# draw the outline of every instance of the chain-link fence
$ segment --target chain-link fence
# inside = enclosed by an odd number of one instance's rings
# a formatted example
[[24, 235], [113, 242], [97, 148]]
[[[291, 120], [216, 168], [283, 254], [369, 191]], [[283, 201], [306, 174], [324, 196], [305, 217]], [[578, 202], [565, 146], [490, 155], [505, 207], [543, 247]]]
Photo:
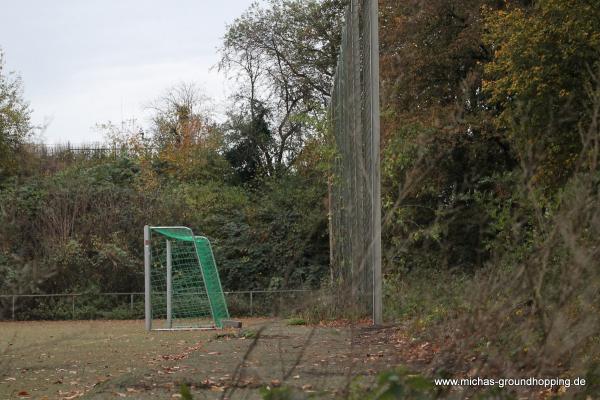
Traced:
[[[133, 292], [131, 293], [84, 293], [62, 294], [14, 294], [0, 295], [0, 320], [74, 320], [97, 319], [144, 319], [144, 292]], [[236, 317], [249, 316], [283, 316], [291, 314], [302, 309], [305, 298], [316, 291], [305, 289], [295, 290], [260, 290], [224, 292], [231, 315]]]
[[351, 303], [360, 312], [373, 313], [374, 323], [381, 323], [381, 221], [380, 186], [379, 87], [378, 10], [377, 0], [351, 0], [346, 13], [331, 105], [331, 124], [337, 152], [330, 194], [331, 211], [330, 224], [333, 272], [335, 280], [348, 290]]

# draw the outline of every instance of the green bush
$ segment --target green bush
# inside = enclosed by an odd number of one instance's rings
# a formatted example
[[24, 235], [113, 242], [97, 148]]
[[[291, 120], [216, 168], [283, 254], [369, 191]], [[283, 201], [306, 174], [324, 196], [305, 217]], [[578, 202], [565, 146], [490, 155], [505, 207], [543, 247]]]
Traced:
[[434, 324], [468, 311], [469, 303], [469, 289], [473, 282], [472, 276], [463, 272], [458, 272], [433, 269], [419, 269], [403, 273], [401, 268], [397, 273], [389, 273], [384, 281], [384, 309], [386, 321], [413, 321], [422, 326]]

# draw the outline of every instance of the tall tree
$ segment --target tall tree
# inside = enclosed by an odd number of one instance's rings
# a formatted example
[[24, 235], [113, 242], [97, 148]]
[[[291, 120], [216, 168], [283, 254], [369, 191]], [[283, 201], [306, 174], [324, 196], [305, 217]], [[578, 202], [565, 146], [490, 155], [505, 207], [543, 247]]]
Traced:
[[207, 135], [210, 124], [208, 98], [202, 94], [198, 87], [192, 83], [181, 83], [170, 88], [162, 95], [151, 103], [148, 108], [153, 112], [151, 129], [154, 143], [160, 149], [170, 146], [178, 147], [187, 141], [196, 142], [200, 141]]
[[506, 7], [497, 11], [489, 11], [486, 21], [488, 45], [494, 52], [493, 61], [487, 64], [483, 92], [489, 96], [491, 106], [498, 116], [497, 125], [504, 132], [521, 154], [534, 154], [536, 165], [535, 180], [555, 188], [566, 180], [577, 164], [581, 146], [580, 127], [589, 125], [590, 115], [588, 111], [590, 99], [586, 92], [590, 84], [598, 85], [597, 76], [600, 70], [600, 7], [595, 0], [540, 0], [529, 6], [519, 6], [506, 1]]
[[229, 121], [226, 125], [226, 130], [228, 137], [228, 147], [225, 153], [225, 157], [229, 162], [235, 171], [238, 179], [240, 183], [247, 183], [252, 181], [257, 178], [275, 175], [277, 166], [273, 162], [271, 153], [273, 145], [273, 133], [267, 124], [268, 112], [261, 104], [255, 105], [252, 115], [238, 114], [230, 114]]
[[18, 166], [17, 155], [20, 147], [32, 132], [32, 128], [30, 119], [31, 111], [28, 104], [23, 97], [23, 86], [20, 77], [12, 73], [5, 73], [4, 56], [0, 48], [0, 183], [9, 176], [15, 174]]
[[234, 97], [238, 108], [244, 110], [246, 121], [264, 120], [273, 134], [268, 148], [261, 149], [274, 171], [285, 170], [297, 156], [305, 141], [312, 131], [307, 117], [322, 113], [329, 98], [341, 35], [341, 20], [346, 1], [340, 0], [272, 0], [265, 5], [254, 4], [228, 28], [224, 38], [220, 68], [232, 74], [240, 85]]
[[492, 0], [385, 0], [381, 8], [382, 129], [384, 138], [382, 157], [382, 198], [388, 224], [384, 225], [383, 237], [389, 265], [395, 270], [401, 264], [407, 269], [425, 267], [472, 268], [483, 264], [489, 255], [484, 245], [494, 233], [490, 225], [489, 211], [480, 199], [493, 198], [495, 191], [502, 192], [501, 177], [515, 166], [511, 148], [493, 126], [485, 97], [482, 93], [483, 65], [491, 60], [491, 53], [482, 36], [485, 29], [482, 10], [494, 5]]
[[481, 65], [490, 59], [490, 52], [484, 45], [482, 38], [482, 20], [481, 9], [491, 0], [433, 0], [425, 2], [418, 0], [385, 0], [381, 9], [381, 59], [382, 87], [386, 105], [393, 109], [395, 115], [407, 112], [429, 113], [436, 108], [455, 105], [457, 101], [464, 100], [470, 103], [464, 106], [470, 108], [477, 107], [481, 98], [476, 95], [481, 92]]
[[160, 161], [157, 165], [162, 172], [166, 172], [169, 177], [175, 175], [183, 179], [203, 179], [218, 174], [222, 174], [226, 164], [218, 152], [222, 145], [222, 135], [216, 124], [211, 117], [210, 102], [208, 97], [204, 96], [196, 85], [187, 83], [181, 83], [169, 89], [160, 97], [153, 102], [149, 107], [153, 113], [150, 131], [152, 135], [150, 141], [158, 152]]

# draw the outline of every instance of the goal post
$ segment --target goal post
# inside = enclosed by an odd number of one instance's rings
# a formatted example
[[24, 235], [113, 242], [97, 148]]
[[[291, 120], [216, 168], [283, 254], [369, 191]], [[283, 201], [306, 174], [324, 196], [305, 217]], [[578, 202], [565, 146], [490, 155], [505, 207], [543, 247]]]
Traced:
[[145, 320], [146, 330], [204, 329], [222, 328], [224, 321], [228, 320], [229, 314], [212, 249], [208, 239], [201, 236], [195, 236], [189, 227], [160, 227], [144, 226]]

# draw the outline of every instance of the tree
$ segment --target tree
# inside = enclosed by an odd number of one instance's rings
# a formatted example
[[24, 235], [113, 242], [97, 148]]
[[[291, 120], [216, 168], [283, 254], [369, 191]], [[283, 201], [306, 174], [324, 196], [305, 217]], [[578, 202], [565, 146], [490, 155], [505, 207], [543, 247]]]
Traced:
[[396, 115], [406, 112], [430, 113], [435, 108], [452, 106], [463, 100], [465, 108], [476, 109], [480, 102], [481, 64], [489, 60], [490, 54], [482, 39], [482, 24], [481, 7], [491, 2], [487, 0], [433, 0], [425, 2], [418, 0], [386, 0], [381, 7], [381, 58], [382, 90], [386, 99], [386, 104]]
[[187, 141], [197, 142], [206, 137], [210, 123], [209, 99], [201, 93], [198, 87], [192, 83], [181, 83], [170, 88], [162, 95], [150, 104], [148, 108], [153, 113], [151, 129], [154, 145], [161, 149], [171, 146], [180, 146]]
[[18, 164], [17, 154], [21, 146], [32, 133], [32, 128], [30, 119], [31, 111], [28, 104], [23, 97], [23, 86], [20, 77], [12, 73], [4, 73], [4, 60], [2, 51], [0, 48], [0, 183], [9, 176], [13, 175], [17, 172]]
[[222, 135], [216, 124], [210, 116], [209, 99], [201, 93], [195, 84], [182, 83], [169, 89], [160, 97], [151, 104], [149, 108], [153, 113], [150, 131], [152, 135], [151, 142], [153, 146], [159, 153], [160, 169], [170, 175], [176, 175], [182, 178], [205, 178], [215, 173], [222, 174], [226, 164], [218, 152], [222, 146]]
[[517, 6], [507, 2], [507, 7], [496, 11], [490, 11], [486, 20], [487, 31], [486, 40], [494, 55], [493, 61], [485, 66], [484, 93], [489, 96], [490, 105], [496, 111], [498, 128], [502, 129], [521, 154], [532, 153], [536, 155], [538, 167], [534, 174], [537, 181], [555, 187], [569, 177], [576, 164], [581, 147], [579, 127], [588, 124], [586, 87], [600, 67], [598, 57], [600, 50], [600, 8], [594, 0], [539, 0], [529, 7]]
[[274, 146], [273, 133], [270, 129], [267, 122], [268, 111], [260, 104], [254, 107], [254, 111], [251, 115], [243, 114], [230, 114], [229, 121], [226, 125], [228, 147], [225, 152], [225, 157], [236, 172], [237, 177], [240, 183], [248, 183], [259, 177], [273, 176], [277, 171], [278, 166], [273, 164], [272, 153], [275, 151]]
[[482, 36], [485, 29], [482, 8], [496, 2], [485, 0], [453, 0], [409, 1], [386, 0], [381, 7], [381, 32], [382, 124], [384, 147], [382, 154], [382, 201], [388, 224], [384, 225], [383, 238], [390, 268], [420, 269], [424, 267], [472, 269], [482, 265], [490, 255], [486, 245], [495, 233], [491, 225], [492, 215], [496, 212], [495, 205], [488, 206], [487, 199], [493, 199], [506, 192], [503, 177], [516, 166], [511, 147], [493, 124], [493, 117], [482, 91], [483, 66], [491, 60], [492, 54]]
[[265, 7], [255, 3], [227, 29], [221, 51], [222, 57], [219, 67], [234, 75], [240, 85], [234, 97], [236, 107], [245, 110], [246, 121], [265, 122], [272, 133], [269, 150], [261, 149], [266, 163], [271, 165], [273, 171], [286, 170], [295, 159], [312, 130], [308, 116], [323, 113], [329, 98], [341, 36], [341, 19], [346, 2], [341, 0], [271, 0]]

